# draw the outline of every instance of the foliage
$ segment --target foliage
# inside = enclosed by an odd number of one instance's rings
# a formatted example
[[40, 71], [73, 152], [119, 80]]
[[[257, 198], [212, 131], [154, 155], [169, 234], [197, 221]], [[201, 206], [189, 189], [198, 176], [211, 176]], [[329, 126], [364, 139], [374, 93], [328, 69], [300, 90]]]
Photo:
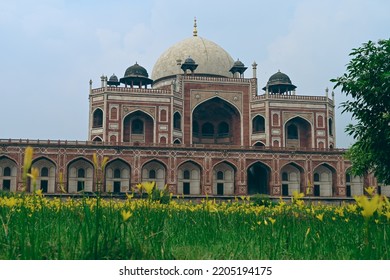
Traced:
[[390, 259], [389, 241], [390, 221], [390, 203], [385, 197], [374, 195], [370, 197], [361, 196], [356, 198], [356, 203], [337, 206], [305, 204], [301, 194], [297, 194], [291, 203], [281, 201], [268, 207], [257, 205], [250, 199], [218, 202], [209, 198], [197, 203], [173, 200], [166, 204], [148, 199], [134, 199], [130, 194], [126, 200], [104, 199], [99, 197], [69, 198], [47, 198], [37, 191], [31, 194], [21, 193], [0, 196], [0, 259], [308, 259]]
[[259, 206], [263, 205], [269, 207], [267, 206], [272, 206], [272, 201], [269, 197], [268, 195], [262, 194], [256, 194], [252, 196], [251, 196], [250, 200], [252, 201], [254, 205], [258, 205]]
[[370, 41], [362, 45], [362, 47], [353, 49], [350, 55], [352, 58], [348, 64], [346, 73], [340, 77], [330, 80], [336, 83], [334, 88], [341, 87], [341, 91], [353, 99], [342, 103], [343, 112], [350, 112], [357, 123], [347, 125], [346, 132], [353, 136], [356, 141], [349, 150], [347, 154], [352, 163], [352, 173], [356, 175], [362, 175], [367, 172], [373, 172], [379, 181], [390, 185], [390, 71], [390, 39], [386, 40], [381, 40], [377, 43]]
[[167, 186], [162, 190], [158, 189], [159, 188], [154, 188], [151, 194], [151, 200], [153, 201], [157, 201], [161, 203], [162, 204], [168, 204], [171, 200], [171, 194], [170, 194], [168, 189]]

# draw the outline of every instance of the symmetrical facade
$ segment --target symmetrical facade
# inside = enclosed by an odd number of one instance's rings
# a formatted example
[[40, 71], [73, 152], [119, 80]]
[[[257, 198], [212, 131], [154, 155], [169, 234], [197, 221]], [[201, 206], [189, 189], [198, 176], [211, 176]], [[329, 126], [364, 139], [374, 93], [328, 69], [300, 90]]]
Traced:
[[[372, 175], [362, 178], [349, 175], [350, 162], [343, 157], [344, 151], [336, 148], [334, 95], [326, 90], [324, 96], [307, 96], [295, 94], [295, 87], [287, 75], [279, 71], [270, 77], [267, 85], [260, 90], [257, 82], [256, 63], [252, 63], [252, 78], [245, 78], [244, 73], [247, 68], [240, 60], [234, 61], [228, 53], [213, 42], [197, 36], [196, 25], [193, 36], [174, 45], [161, 55], [154, 67], [151, 80], [145, 68], [136, 63], [127, 69], [123, 78], [101, 76], [101, 87], [94, 88], [90, 80], [89, 102], [89, 139], [85, 142], [56, 141], [0, 140], [0, 189], [14, 191], [22, 188], [21, 172], [24, 148], [29, 145], [35, 149], [33, 165], [40, 170], [38, 186], [48, 193], [58, 193], [62, 183], [69, 193], [100, 190], [117, 193], [130, 191], [132, 186], [143, 181], [156, 181], [158, 187], [163, 188], [166, 184], [172, 193], [188, 195], [241, 195], [258, 193], [288, 196], [295, 190], [304, 192], [309, 191], [312, 196], [333, 197], [342, 197], [362, 194], [364, 186], [378, 184]], [[96, 178], [92, 158], [93, 153], [97, 153], [98, 157], [108, 156], [109, 160], [102, 178]], [[386, 186], [377, 191], [386, 194], [390, 191]]]

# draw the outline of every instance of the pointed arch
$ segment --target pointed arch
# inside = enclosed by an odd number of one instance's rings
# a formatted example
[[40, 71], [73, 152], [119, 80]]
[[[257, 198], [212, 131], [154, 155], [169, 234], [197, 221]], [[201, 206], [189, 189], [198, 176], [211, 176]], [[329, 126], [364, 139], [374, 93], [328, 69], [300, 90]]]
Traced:
[[282, 186], [281, 192], [283, 196], [290, 196], [292, 195], [294, 191], [300, 192], [304, 192], [305, 194], [304, 179], [304, 168], [298, 164], [294, 162], [289, 162], [282, 166], [280, 170], [281, 188]]
[[103, 141], [101, 137], [100, 136], [96, 136], [91, 140], [94, 142], [102, 142]]
[[262, 141], [259, 141], [255, 142], [253, 146], [257, 148], [261, 148], [265, 147], [265, 145]]
[[17, 192], [17, 176], [18, 170], [16, 161], [9, 157], [2, 155], [4, 156], [0, 156], [0, 190], [5, 191]]
[[359, 176], [356, 176], [352, 175], [351, 171], [351, 167], [350, 167], [346, 170], [345, 175], [346, 195], [348, 197], [352, 197], [362, 195], [364, 194], [364, 178]]
[[43, 193], [54, 193], [56, 192], [55, 188], [56, 178], [56, 168], [57, 170], [56, 164], [54, 161], [47, 157], [41, 156], [42, 157], [35, 158], [32, 162], [32, 167], [37, 168], [39, 171], [39, 176], [36, 181], [37, 187], [37, 189], [41, 189]]
[[142, 169], [142, 182], [155, 181], [157, 186], [159, 189], [163, 189], [165, 185], [166, 181], [166, 171], [167, 169], [165, 164], [159, 160], [155, 159], [152, 159], [143, 164]]
[[247, 184], [248, 188], [247, 191], [248, 195], [257, 194], [270, 194], [270, 186], [269, 184], [270, 180], [271, 168], [265, 163], [260, 161], [256, 161], [248, 166], [247, 169]]
[[329, 135], [332, 136], [333, 136], [333, 119], [331, 118], [330, 117], [328, 121], [328, 125]]
[[180, 130], [182, 130], [181, 125], [182, 127], [181, 123], [181, 120], [182, 118], [180, 113], [179, 112], [175, 112], [173, 116], [173, 126], [174, 130], [182, 131]]
[[213, 169], [213, 194], [218, 195], [233, 195], [235, 192], [235, 181], [236, 171], [237, 169], [235, 165], [230, 162], [225, 160], [226, 161], [221, 161], [218, 163], [214, 164]]
[[261, 115], [256, 115], [252, 120], [252, 133], [264, 133], [265, 131], [265, 118]]
[[124, 160], [120, 158], [114, 158], [107, 163], [105, 170], [105, 191], [108, 192], [120, 193], [121, 192], [126, 192], [130, 190], [131, 174], [131, 166]]
[[336, 169], [332, 166], [326, 163], [319, 163], [313, 170], [313, 195], [316, 196], [331, 196], [335, 193], [336, 179]]
[[118, 109], [115, 105], [115, 107], [112, 107], [110, 111], [110, 120], [118, 120]]
[[[94, 169], [93, 165], [91, 161], [84, 157], [78, 157], [70, 161], [67, 165], [67, 183], [68, 193], [75, 193], [83, 191], [84, 192], [93, 192], [93, 185]], [[84, 174], [84, 176], [80, 175]]]
[[178, 178], [178, 194], [191, 195], [197, 195], [201, 194], [201, 181], [202, 167], [197, 163], [193, 161], [189, 160], [182, 163], [178, 166], [178, 170], [177, 174]]
[[103, 110], [99, 108], [96, 108], [93, 112], [93, 120], [92, 127], [95, 128], [99, 128], [103, 127]]
[[127, 114], [122, 121], [122, 138], [123, 142], [129, 142], [150, 143], [154, 143], [155, 136], [154, 131], [155, 122], [154, 117], [147, 112], [141, 110], [137, 110]]
[[204, 144], [232, 144], [241, 145], [242, 141], [242, 128], [241, 123], [242, 117], [239, 108], [234, 104], [223, 98], [215, 96], [204, 100], [192, 109], [192, 143], [197, 144], [197, 143]]
[[312, 148], [312, 123], [305, 118], [301, 116], [294, 116], [286, 121], [284, 125], [284, 133], [285, 137], [284, 138], [286, 147], [307, 148]]

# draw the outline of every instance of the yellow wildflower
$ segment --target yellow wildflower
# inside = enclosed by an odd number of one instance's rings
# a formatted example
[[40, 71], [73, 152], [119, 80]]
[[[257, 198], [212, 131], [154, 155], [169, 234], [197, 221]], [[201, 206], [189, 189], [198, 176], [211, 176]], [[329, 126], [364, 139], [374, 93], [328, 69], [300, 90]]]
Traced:
[[134, 194], [132, 193], [130, 194], [126, 193], [126, 196], [128, 200], [131, 200], [134, 196]]
[[152, 182], [144, 182], [142, 183], [142, 187], [146, 192], [148, 195], [152, 195], [151, 194], [155, 186], [155, 182], [154, 181]]
[[274, 219], [270, 217], [269, 220], [270, 221], [272, 225], [276, 222], [276, 219]]
[[66, 191], [64, 187], [63, 177], [63, 173], [61, 171], [59, 174], [59, 184], [60, 190], [62, 193], [66, 193]]
[[39, 175], [39, 169], [34, 167], [32, 169], [31, 167], [31, 172], [28, 174], [26, 175], [32, 179], [32, 184], [34, 188], [35, 191], [36, 186], [36, 182]]
[[366, 193], [370, 196], [373, 196], [375, 191], [375, 187], [370, 186], [370, 187], [365, 188]]
[[322, 223], [323, 219], [324, 214], [322, 213], [317, 215], [316, 214], [316, 218], [320, 220]]
[[302, 200], [299, 200], [295, 201], [295, 204], [300, 207], [303, 207], [304, 205], [304, 201]]
[[28, 175], [27, 174], [28, 170], [29, 171], [32, 164], [33, 152], [33, 148], [29, 146], [25, 150], [24, 162], [23, 167], [23, 178], [25, 181]]
[[108, 157], [103, 157], [103, 159], [101, 165], [101, 169], [104, 170], [107, 163], [109, 159]]
[[306, 239], [311, 230], [311, 229], [309, 226], [308, 228], [305, 235], [305, 239]]
[[304, 197], [304, 193], [299, 193], [299, 192], [295, 190], [294, 192], [293, 190], [293, 199], [296, 200], [300, 199]]
[[347, 209], [351, 212], [356, 212], [357, 208], [357, 205], [355, 204], [348, 204]]
[[336, 208], [335, 211], [335, 213], [339, 215], [340, 217], [344, 217], [344, 212], [343, 208]]
[[105, 167], [109, 159], [108, 157], [104, 157], [102, 161], [100, 163], [97, 157], [97, 154], [95, 153], [93, 153], [93, 161], [92, 159], [95, 169], [98, 170], [104, 170]]
[[132, 213], [129, 211], [122, 210], [121, 215], [124, 223], [125, 222], [132, 216]]
[[390, 220], [390, 211], [389, 210], [383, 214], [386, 216], [387, 220]]
[[42, 197], [42, 189], [39, 189], [35, 191], [35, 194], [39, 196], [40, 197]]
[[308, 180], [308, 184], [306, 190], [306, 195], [312, 194], [311, 193], [312, 185], [310, 181], [311, 180]]
[[380, 197], [377, 195], [374, 196], [370, 199], [369, 200], [366, 196], [362, 195], [363, 196], [355, 197], [355, 199], [361, 208], [362, 206], [363, 210], [361, 212], [362, 216], [367, 219], [371, 217], [375, 212], [378, 208], [379, 200]]

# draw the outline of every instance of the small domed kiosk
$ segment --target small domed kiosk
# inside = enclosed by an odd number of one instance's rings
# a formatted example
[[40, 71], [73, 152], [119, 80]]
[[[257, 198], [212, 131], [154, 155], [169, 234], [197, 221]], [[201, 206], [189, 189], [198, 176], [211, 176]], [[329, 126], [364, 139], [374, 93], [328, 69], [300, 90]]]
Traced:
[[153, 80], [149, 79], [149, 76], [147, 70], [136, 62], [133, 66], [128, 67], [126, 71], [125, 72], [124, 77], [120, 79], [120, 83], [122, 83], [128, 86], [132, 87], [137, 86], [140, 88], [143, 86], [147, 87], [147, 85], [153, 84]]
[[296, 86], [292, 84], [291, 80], [290, 79], [287, 75], [279, 71], [271, 76], [268, 81], [266, 86], [262, 89], [266, 91], [268, 88], [268, 92], [272, 94], [286, 94], [290, 95], [292, 91], [296, 90]]
[[238, 74], [235, 73], [239, 73], [239, 77], [243, 77], [243, 74], [247, 68], [239, 59], [236, 61], [235, 61], [232, 67], [229, 71], [233, 74], [233, 78], [234, 77]]
[[112, 86], [119, 86], [120, 84], [120, 83], [117, 76], [114, 73], [109, 79], [107, 82], [107, 85]]

